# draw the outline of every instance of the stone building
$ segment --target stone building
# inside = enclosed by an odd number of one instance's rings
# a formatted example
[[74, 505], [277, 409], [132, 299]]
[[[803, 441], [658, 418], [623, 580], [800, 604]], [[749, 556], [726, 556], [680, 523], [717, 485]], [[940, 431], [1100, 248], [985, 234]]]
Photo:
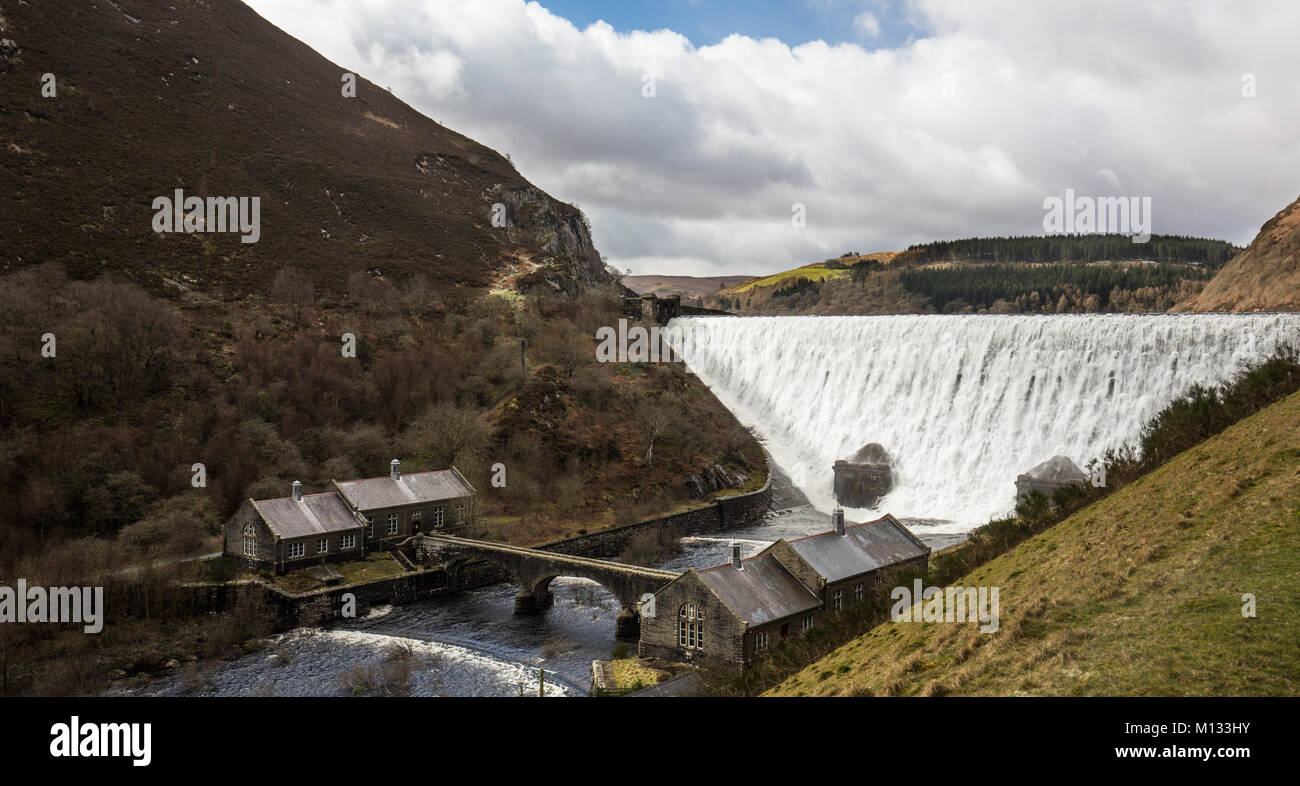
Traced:
[[682, 309], [680, 295], [674, 295], [663, 297], [658, 297], [652, 293], [647, 292], [639, 296], [623, 297], [623, 311], [626, 316], [646, 322], [665, 325], [672, 319], [682, 315]]
[[748, 665], [780, 639], [802, 634], [816, 625], [819, 616], [871, 598], [885, 597], [898, 580], [909, 574], [923, 575], [931, 550], [890, 514], [874, 521], [845, 526], [842, 510], [835, 510], [832, 530], [792, 540], [779, 539], [754, 557], [741, 559], [738, 544], [732, 544], [729, 563], [701, 570], [690, 570], [655, 593], [652, 604], [643, 604], [639, 655], [704, 664]]
[[894, 463], [887, 451], [879, 443], [868, 443], [849, 459], [834, 462], [833, 494], [838, 504], [865, 509], [875, 507], [883, 497], [894, 487]]
[[1018, 476], [1016, 482], [1017, 499], [1025, 497], [1034, 491], [1039, 491], [1050, 497], [1053, 490], [1059, 487], [1071, 484], [1082, 484], [1088, 481], [1088, 476], [1067, 456], [1057, 455], [1039, 464], [1026, 473]]
[[389, 476], [338, 482], [333, 480], [331, 491], [303, 495], [300, 482], [294, 481], [289, 497], [264, 500], [247, 500], [223, 526], [223, 552], [253, 569], [277, 573], [330, 561], [362, 558], [369, 549], [390, 547], [421, 530], [448, 529], [469, 524], [475, 515], [475, 490], [455, 468], [401, 475], [398, 459], [391, 461]]
[[303, 495], [300, 482], [294, 481], [290, 497], [262, 500], [248, 499], [226, 523], [223, 529], [225, 554], [239, 559], [252, 569], [278, 573], [291, 569], [341, 559], [355, 559], [364, 556], [364, 527], [343, 500], [334, 492]]
[[402, 475], [398, 459], [391, 461], [389, 476], [331, 483], [346, 503], [365, 523], [367, 544], [381, 547], [389, 542], [397, 542], [421, 531], [425, 532], [465, 527], [473, 520], [475, 490], [456, 468]]

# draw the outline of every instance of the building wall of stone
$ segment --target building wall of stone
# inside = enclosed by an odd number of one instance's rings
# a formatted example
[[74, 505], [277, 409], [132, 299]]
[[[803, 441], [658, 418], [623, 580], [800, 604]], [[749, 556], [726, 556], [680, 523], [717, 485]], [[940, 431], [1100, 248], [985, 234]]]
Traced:
[[1036, 490], [1049, 497], [1055, 489], [1068, 484], [1072, 481], [1060, 481], [1039, 479], [1026, 475], [1019, 475], [1016, 481], [1017, 498], [1024, 497]]
[[[255, 508], [251, 500], [246, 500], [223, 525], [223, 553], [239, 561], [252, 570], [274, 571], [276, 556], [276, 538]], [[254, 525], [256, 542], [255, 548], [256, 558], [248, 558], [243, 553], [243, 531], [246, 525], [250, 523]]]
[[836, 501], [847, 507], [874, 507], [880, 499], [892, 489], [892, 469], [886, 464], [859, 464], [842, 461], [836, 461], [833, 466], [833, 491]]
[[[654, 657], [703, 665], [718, 664], [741, 664], [745, 657], [745, 626], [708, 588], [694, 571], [690, 571], [655, 594], [655, 615], [651, 617], [642, 614], [638, 652], [643, 657]], [[679, 611], [685, 603], [694, 603], [704, 610], [704, 646], [702, 650], [685, 648], [679, 645]]]
[[[812, 616], [814, 628], [822, 611], [813, 610], [775, 620], [752, 628], [746, 631], [742, 644], [742, 648], [746, 659], [745, 664], [749, 665], [766, 656], [767, 652], [784, 638], [791, 638], [803, 635], [801, 622], [805, 617]], [[756, 646], [757, 636], [761, 633], [768, 633], [768, 644], [766, 650], [758, 650]]]
[[[434, 502], [413, 503], [405, 505], [364, 510], [360, 512], [373, 521], [374, 536], [366, 539], [371, 548], [388, 548], [413, 534], [413, 514], [417, 511], [421, 511], [420, 532], [430, 532], [448, 529], [464, 525], [457, 523], [457, 505], [465, 505], [466, 524], [473, 515], [474, 509], [472, 497], [467, 496]], [[396, 534], [390, 534], [388, 530], [388, 516], [394, 512], [398, 517], [398, 529]], [[437, 506], [443, 508], [443, 524], [441, 528], [434, 526], [434, 510]]]
[[[280, 562], [283, 570], [291, 570], [343, 559], [361, 559], [364, 555], [363, 530], [359, 527], [351, 533], [336, 532], [325, 535], [312, 535], [281, 540], [279, 544]], [[290, 557], [290, 544], [304, 543], [304, 555], [300, 557]], [[347, 550], [342, 547], [342, 539], [345, 534], [355, 535], [355, 545]], [[319, 551], [319, 544], [322, 538], [327, 542], [327, 549], [324, 553]]]

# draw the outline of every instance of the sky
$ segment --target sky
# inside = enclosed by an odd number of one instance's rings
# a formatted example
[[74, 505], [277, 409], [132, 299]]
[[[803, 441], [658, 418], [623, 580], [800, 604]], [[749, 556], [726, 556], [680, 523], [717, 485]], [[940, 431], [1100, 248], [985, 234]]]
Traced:
[[1300, 195], [1300, 51], [1291, 32], [1300, 28], [1300, 4], [1291, 0], [1056, 3], [1033, 0], [805, 0], [595, 2], [585, 0], [247, 0], [258, 13], [342, 67], [357, 72], [439, 122], [509, 155], [522, 175], [560, 200], [577, 204], [591, 219], [595, 244], [613, 266], [636, 274], [751, 275], [778, 271], [851, 252], [897, 250], [928, 240], [1044, 232], [1045, 199], [1065, 196], [1150, 198], [1152, 232], [1217, 237], [1245, 245], [1265, 221]]

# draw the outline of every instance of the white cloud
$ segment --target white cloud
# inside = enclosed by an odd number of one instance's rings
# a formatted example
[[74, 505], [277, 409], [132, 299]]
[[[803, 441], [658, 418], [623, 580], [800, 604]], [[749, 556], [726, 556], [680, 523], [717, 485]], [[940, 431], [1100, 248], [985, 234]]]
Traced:
[[861, 35], [868, 38], [874, 38], [880, 35], [881, 31], [880, 23], [877, 17], [871, 12], [863, 12], [854, 17], [854, 29]]
[[[1232, 7], [1213, 2], [1136, 4], [1115, 0], [1076, 6], [1005, 0], [911, 0], [903, 14], [925, 34], [891, 49], [733, 37], [699, 48], [672, 31], [620, 34], [601, 22], [580, 30], [535, 3], [502, 0], [251, 0], [256, 11], [341, 65], [385, 86], [428, 115], [511, 156], [525, 176], [558, 198], [579, 203], [592, 219], [597, 245], [615, 264], [644, 272], [712, 274], [773, 271], [854, 250], [894, 249], [927, 239], [1041, 231], [1043, 197], [1069, 189], [1101, 196], [1123, 184], [1127, 195], [1153, 197], [1156, 232], [1218, 236], [1242, 243], [1299, 192], [1300, 150], [1293, 142], [1300, 120], [1299, 56], [1280, 30], [1300, 28], [1300, 5], [1279, 0]], [[807, 228], [790, 227], [790, 205], [807, 204]], [[1257, 97], [1241, 96], [1242, 73], [1257, 74]], [[641, 97], [644, 73], [656, 76], [656, 98]]]

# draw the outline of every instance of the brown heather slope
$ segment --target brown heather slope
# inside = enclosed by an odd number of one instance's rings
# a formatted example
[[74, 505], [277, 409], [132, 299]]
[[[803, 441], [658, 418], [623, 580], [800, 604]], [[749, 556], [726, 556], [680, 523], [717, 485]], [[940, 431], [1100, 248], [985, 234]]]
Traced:
[[1199, 295], [1179, 305], [1175, 311], [1287, 311], [1300, 310], [1300, 198], [1265, 223], [1248, 248], [1236, 256], [1207, 284]]
[[[609, 280], [580, 212], [531, 186], [501, 154], [438, 124], [359, 75], [353, 99], [340, 94], [346, 67], [331, 63], [236, 0], [63, 0], [53, 3], [0, 0], [0, 36], [17, 44], [0, 49], [0, 179], [0, 275], [45, 262], [59, 262], [76, 278], [92, 278], [103, 270], [119, 270], [155, 293], [164, 292], [163, 277], [192, 284], [226, 298], [265, 292], [281, 265], [297, 265], [312, 274], [320, 291], [344, 292], [348, 273], [377, 268], [398, 284], [418, 272], [436, 286], [490, 287], [508, 266], [522, 274], [542, 265], [526, 283], [550, 284], [570, 291]], [[178, 188], [193, 196], [260, 196], [261, 241], [242, 245], [237, 234], [154, 234], [152, 200]], [[492, 203], [505, 203], [514, 228], [493, 229], [490, 219]], [[58, 97], [41, 97], [41, 76], [48, 71], [57, 77]]]
[[[1293, 394], [1179, 455], [1161, 467], [952, 583], [958, 586], [1000, 587], [1000, 630], [979, 634], [975, 623], [883, 623], [771, 690], [774, 695], [1290, 695], [1300, 693], [1300, 498], [1300, 394]], [[1255, 594], [1257, 617], [1242, 616], [1244, 593]]]

